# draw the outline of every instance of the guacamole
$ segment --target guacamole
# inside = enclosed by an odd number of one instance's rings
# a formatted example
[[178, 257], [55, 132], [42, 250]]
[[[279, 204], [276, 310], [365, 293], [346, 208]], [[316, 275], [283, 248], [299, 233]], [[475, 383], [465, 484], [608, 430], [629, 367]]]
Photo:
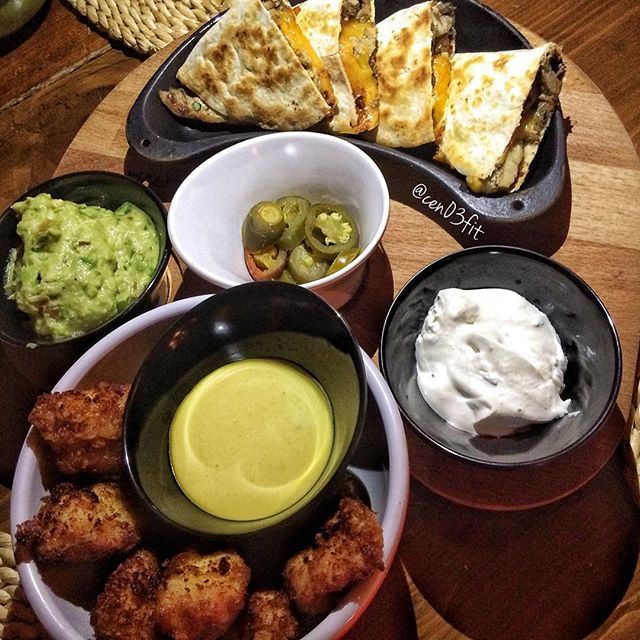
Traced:
[[16, 229], [24, 245], [9, 263], [5, 279], [5, 290], [8, 297], [16, 302], [19, 309], [30, 316], [35, 331], [40, 336], [58, 339], [81, 335], [103, 324], [135, 300], [151, 280], [160, 257], [159, 239], [154, 224], [146, 213], [131, 203], [124, 203], [115, 211], [52, 198], [49, 194], [44, 193], [14, 204], [12, 208], [20, 218]]

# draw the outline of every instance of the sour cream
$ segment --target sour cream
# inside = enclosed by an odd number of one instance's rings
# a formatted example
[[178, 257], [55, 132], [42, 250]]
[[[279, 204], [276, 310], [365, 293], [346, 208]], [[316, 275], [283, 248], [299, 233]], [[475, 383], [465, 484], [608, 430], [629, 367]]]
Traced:
[[499, 288], [468, 290], [452, 288], [440, 291], [429, 311], [415, 345], [418, 387], [424, 399], [439, 415], [456, 428], [479, 435], [503, 436], [512, 434], [528, 425], [546, 422], [566, 414], [570, 400], [561, 399], [567, 362], [557, 334], [546, 315], [516, 292]]

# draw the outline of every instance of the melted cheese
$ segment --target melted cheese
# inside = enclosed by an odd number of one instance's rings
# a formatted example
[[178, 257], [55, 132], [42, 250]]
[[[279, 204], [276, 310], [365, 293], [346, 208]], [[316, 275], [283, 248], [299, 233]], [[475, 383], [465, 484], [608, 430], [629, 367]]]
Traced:
[[370, 130], [378, 125], [378, 84], [371, 63], [372, 56], [374, 55], [376, 39], [375, 34], [375, 27], [372, 23], [355, 20], [348, 20], [343, 23], [339, 38], [340, 54], [342, 62], [354, 96], [358, 118], [357, 130], [362, 131]]
[[433, 120], [435, 128], [441, 119], [444, 113], [450, 80], [450, 75], [451, 67], [449, 55], [445, 52], [434, 56], [432, 63], [433, 85]]
[[[280, 9], [271, 13], [278, 27], [283, 34], [298, 57], [302, 61], [308, 61], [311, 67], [316, 85], [318, 89], [329, 105], [332, 109], [336, 101], [329, 75], [324, 66], [320, 58], [299, 26], [296, 21], [295, 14], [292, 9]], [[303, 66], [307, 66], [303, 62]]]

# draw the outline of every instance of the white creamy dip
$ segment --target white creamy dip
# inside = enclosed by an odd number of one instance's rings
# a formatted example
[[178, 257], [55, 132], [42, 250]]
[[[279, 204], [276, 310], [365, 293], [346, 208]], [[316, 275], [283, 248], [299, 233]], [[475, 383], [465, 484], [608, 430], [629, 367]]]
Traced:
[[425, 320], [415, 346], [418, 386], [424, 399], [437, 413], [454, 427], [479, 435], [505, 436], [529, 424], [546, 422], [566, 414], [570, 400], [561, 400], [567, 362], [557, 334], [546, 315], [516, 292], [499, 288], [468, 290], [449, 288], [439, 292]]

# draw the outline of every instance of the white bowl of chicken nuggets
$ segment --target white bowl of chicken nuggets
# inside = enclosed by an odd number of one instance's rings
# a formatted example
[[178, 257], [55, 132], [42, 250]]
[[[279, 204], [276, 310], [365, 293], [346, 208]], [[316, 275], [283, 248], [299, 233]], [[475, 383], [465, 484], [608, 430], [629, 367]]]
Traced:
[[401, 417], [386, 383], [372, 361], [363, 354], [369, 400], [363, 436], [348, 471], [357, 492], [346, 492], [315, 536], [301, 542], [282, 569], [282, 578], [272, 585], [253, 585], [252, 568], [233, 548], [184, 548], [168, 557], [162, 555], [163, 541], [145, 528], [140, 506], [119, 478], [118, 467], [121, 462], [116, 444], [122, 433], [123, 396], [156, 339], [174, 322], [206, 297], [185, 299], [153, 310], [116, 329], [82, 356], [50, 393], [38, 399], [31, 416], [32, 426], [19, 457], [12, 490], [11, 521], [21, 582], [32, 607], [47, 633], [56, 640], [173, 638], [177, 640], [259, 637], [321, 639], [343, 636], [362, 614], [378, 591], [393, 560], [402, 531], [408, 496], [409, 476], [406, 444]]

